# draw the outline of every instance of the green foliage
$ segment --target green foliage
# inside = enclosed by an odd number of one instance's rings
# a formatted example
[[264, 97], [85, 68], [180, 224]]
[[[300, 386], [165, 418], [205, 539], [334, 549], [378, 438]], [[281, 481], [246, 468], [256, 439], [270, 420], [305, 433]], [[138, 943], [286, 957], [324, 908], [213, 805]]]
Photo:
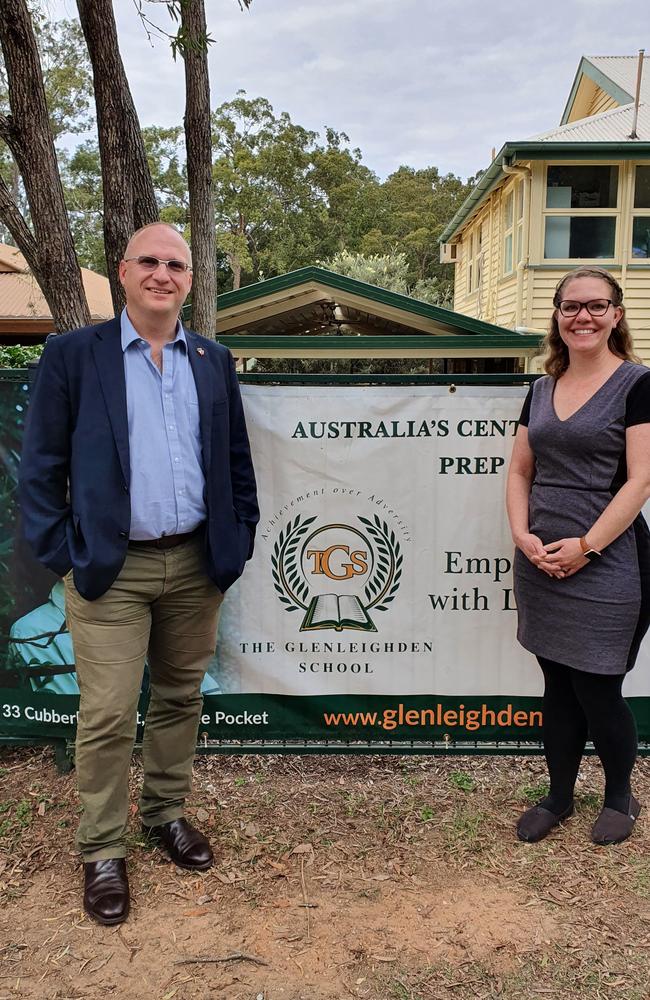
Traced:
[[31, 362], [38, 361], [42, 352], [44, 344], [33, 344], [31, 345], [0, 345], [0, 368], [20, 369], [25, 367]]
[[440, 304], [440, 290], [436, 278], [419, 279], [416, 283], [412, 282], [407, 254], [393, 248], [389, 253], [366, 255], [343, 250], [334, 255], [329, 261], [322, 262], [322, 266], [338, 273], [382, 288], [394, 292], [410, 296], [432, 304]]
[[525, 800], [534, 804], [549, 795], [549, 785], [548, 781], [541, 781], [534, 784], [527, 784], [521, 787], [520, 794]]
[[470, 183], [465, 184], [453, 174], [441, 176], [436, 166], [418, 170], [407, 166], [402, 166], [389, 176], [382, 186], [381, 208], [376, 226], [365, 234], [360, 249], [364, 254], [379, 254], [389, 252], [396, 246], [407, 256], [410, 279], [413, 287], [420, 281], [437, 280], [437, 303], [444, 304], [451, 300], [453, 280], [448, 269], [439, 263], [439, 238], [444, 227], [470, 190]]
[[[65, 134], [77, 134], [91, 129], [94, 119], [91, 103], [93, 93], [91, 66], [79, 21], [69, 19], [50, 21], [37, 11], [31, 14], [43, 72], [43, 79], [52, 132], [55, 141]], [[8, 91], [5, 69], [0, 55], [0, 113], [8, 113]]]
[[449, 776], [449, 783], [454, 787], [465, 792], [471, 792], [475, 790], [476, 784], [472, 777], [465, 772], [461, 771], [452, 771]]

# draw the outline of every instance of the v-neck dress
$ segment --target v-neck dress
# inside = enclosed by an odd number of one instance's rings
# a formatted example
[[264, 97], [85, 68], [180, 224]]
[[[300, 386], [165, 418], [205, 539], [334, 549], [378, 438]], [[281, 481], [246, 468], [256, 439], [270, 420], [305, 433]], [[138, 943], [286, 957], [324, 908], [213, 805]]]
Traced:
[[[620, 674], [632, 668], [642, 638], [650, 621], [650, 532], [642, 514], [628, 529], [578, 572], [565, 579], [551, 578], [537, 568], [517, 549], [514, 566], [515, 595], [518, 611], [518, 639], [525, 648], [536, 655], [584, 671], [599, 674]], [[563, 538], [585, 535], [626, 480], [625, 431], [632, 424], [650, 422], [650, 371], [644, 366], [624, 361], [594, 395], [566, 420], [559, 420], [553, 405], [554, 379], [547, 375], [532, 385], [520, 422], [528, 427], [528, 440], [535, 458], [535, 470], [529, 500], [529, 531], [541, 538], [544, 544]]]

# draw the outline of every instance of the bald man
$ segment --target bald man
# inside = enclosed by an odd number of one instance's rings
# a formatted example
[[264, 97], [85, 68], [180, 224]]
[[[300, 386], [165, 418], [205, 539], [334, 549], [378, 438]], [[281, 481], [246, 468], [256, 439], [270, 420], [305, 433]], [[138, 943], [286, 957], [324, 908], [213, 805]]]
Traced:
[[20, 496], [25, 534], [39, 560], [65, 580], [66, 615], [72, 638], [81, 697], [76, 749], [78, 785], [83, 810], [77, 838], [85, 873], [84, 907], [100, 924], [120, 924], [129, 914], [129, 890], [125, 861], [129, 771], [145, 657], [149, 664], [151, 692], [143, 739], [144, 778], [139, 811], [147, 835], [162, 845], [177, 866], [205, 871], [214, 861], [208, 840], [184, 818], [202, 701], [199, 687], [214, 649], [222, 595], [238, 578], [251, 555], [258, 514], [255, 483], [241, 400], [232, 358], [225, 348], [183, 328], [178, 315], [192, 284], [190, 248], [174, 227], [158, 223], [139, 229], [130, 240], [118, 273], [126, 295], [126, 307], [119, 318], [49, 339], [32, 388], [21, 463]]

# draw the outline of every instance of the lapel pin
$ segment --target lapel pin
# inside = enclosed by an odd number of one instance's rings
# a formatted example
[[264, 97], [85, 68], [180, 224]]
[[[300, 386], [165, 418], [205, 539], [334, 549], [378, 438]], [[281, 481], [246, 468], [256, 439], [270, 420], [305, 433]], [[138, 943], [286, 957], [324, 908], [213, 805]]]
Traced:
[[196, 349], [199, 356], [203, 357], [205, 354], [205, 350], [201, 347], [197, 347], [197, 349]]

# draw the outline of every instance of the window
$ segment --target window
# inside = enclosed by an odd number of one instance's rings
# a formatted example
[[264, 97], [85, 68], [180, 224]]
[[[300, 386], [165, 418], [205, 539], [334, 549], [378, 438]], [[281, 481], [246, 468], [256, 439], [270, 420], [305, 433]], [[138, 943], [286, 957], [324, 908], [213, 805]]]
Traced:
[[477, 229], [470, 234], [468, 244], [468, 266], [467, 289], [468, 293], [473, 293], [479, 289], [481, 280], [482, 260], [482, 227], [480, 224]]
[[516, 214], [516, 248], [515, 257], [517, 265], [521, 261], [523, 252], [523, 227], [524, 205], [524, 181], [519, 181], [517, 185], [516, 194], [516, 203], [517, 207]]
[[474, 269], [475, 283], [475, 290], [480, 290], [482, 274], [482, 239], [483, 241], [482, 225], [479, 225], [476, 233], [475, 244], [475, 265]]
[[505, 197], [503, 205], [503, 228], [504, 232], [503, 253], [503, 270], [504, 276], [513, 272], [513, 242], [514, 220], [514, 196], [512, 188]]
[[637, 166], [635, 177], [634, 209], [631, 253], [632, 259], [645, 259], [650, 258], [650, 166]]
[[547, 171], [544, 254], [545, 259], [585, 259], [613, 258], [615, 254], [617, 215], [615, 211], [618, 203], [618, 167], [613, 165], [550, 165]]

